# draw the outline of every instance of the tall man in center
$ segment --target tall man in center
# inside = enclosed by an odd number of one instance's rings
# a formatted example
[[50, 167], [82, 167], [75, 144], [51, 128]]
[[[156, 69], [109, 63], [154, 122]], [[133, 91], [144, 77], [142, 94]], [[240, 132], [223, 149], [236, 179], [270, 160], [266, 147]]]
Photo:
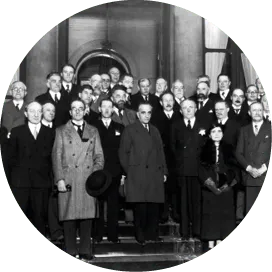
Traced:
[[[171, 129], [171, 149], [175, 156], [175, 161], [177, 177], [181, 192], [181, 197], [180, 195], [181, 202], [180, 206], [181, 210], [180, 234], [185, 241], [190, 237], [191, 233], [196, 239], [200, 234], [200, 227], [201, 197], [201, 189], [198, 177], [199, 160], [200, 150], [203, 143], [205, 132], [198, 121], [195, 116], [196, 110], [196, 103], [190, 99], [185, 99], [181, 105], [181, 110], [183, 117], [173, 122]], [[192, 226], [192, 231], [190, 230], [190, 226]]]
[[136, 241], [143, 245], [149, 240], [155, 241], [159, 240], [158, 233], [159, 211], [159, 203], [164, 203], [164, 182], [166, 179], [167, 169], [163, 150], [163, 146], [159, 131], [153, 125], [149, 123], [152, 112], [152, 106], [148, 103], [143, 102], [139, 104], [137, 112], [138, 120], [133, 124], [126, 127], [121, 138], [119, 154], [121, 164], [127, 175], [127, 179], [125, 185], [126, 201], [134, 204], [134, 213], [135, 235]]

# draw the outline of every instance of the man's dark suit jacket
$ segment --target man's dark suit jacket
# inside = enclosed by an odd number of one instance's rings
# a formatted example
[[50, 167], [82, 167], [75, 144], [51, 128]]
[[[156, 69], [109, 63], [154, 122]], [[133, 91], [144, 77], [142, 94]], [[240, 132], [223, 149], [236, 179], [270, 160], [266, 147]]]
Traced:
[[264, 122], [260, 128], [259, 133], [255, 136], [252, 123], [248, 125], [241, 128], [237, 146], [236, 151], [236, 157], [238, 161], [242, 167], [243, 171], [243, 182], [245, 186], [254, 186], [259, 187], [263, 184], [266, 174], [266, 172], [258, 178], [253, 178], [247, 171], [246, 173], [246, 168], [250, 165], [255, 168], [259, 169], [264, 163], [268, 169], [271, 150], [271, 124], [268, 122]]
[[114, 111], [112, 116], [112, 120], [120, 124], [121, 124], [126, 127], [127, 126], [131, 124], [135, 123], [135, 122], [137, 118], [136, 113], [135, 111], [130, 109], [124, 108], [122, 120], [119, 115]]
[[[140, 92], [137, 92], [137, 93], [131, 96], [131, 108], [136, 111], [138, 110], [139, 103], [146, 102], [142, 96]], [[154, 110], [155, 110], [160, 107], [159, 98], [153, 94], [150, 93], [148, 102], [152, 105], [153, 109]]]
[[170, 172], [173, 167], [174, 169], [174, 155], [171, 148], [171, 140], [170, 136], [171, 130], [171, 126], [175, 121], [183, 118], [180, 112], [176, 111], [174, 111], [171, 118], [169, 119], [166, 115], [163, 110], [160, 109], [152, 113], [151, 122], [159, 131], [162, 139], [166, 161], [169, 172]]
[[85, 114], [84, 119], [88, 124], [93, 125], [95, 124], [93, 123], [96, 123], [100, 115], [96, 112], [90, 109], [89, 113], [87, 114]]
[[240, 130], [240, 126], [235, 120], [231, 120], [229, 117], [228, 119], [224, 125], [220, 125], [223, 127], [223, 136], [222, 141], [223, 141], [227, 144], [232, 146], [234, 149], [235, 151], [237, 144], [238, 138]]
[[22, 125], [25, 123], [25, 114], [24, 116], [25, 108], [26, 104], [24, 102], [20, 110], [18, 111], [13, 102], [13, 100], [11, 100], [9, 101], [4, 103], [2, 114], [2, 117], [1, 126], [4, 127], [10, 132], [12, 128]]
[[101, 92], [101, 93], [98, 98], [97, 98], [95, 102], [93, 101], [90, 107], [92, 111], [93, 111], [97, 113], [99, 113], [99, 107], [102, 100], [105, 99], [109, 98], [109, 95], [105, 94]]
[[214, 101], [209, 98], [205, 105], [199, 110], [197, 109], [196, 113], [196, 117], [201, 127], [207, 130], [208, 129], [209, 129], [212, 124], [212, 123], [216, 121], [215, 117], [214, 108]]
[[[222, 100], [222, 99], [219, 93], [219, 89], [218, 92], [212, 96], [211, 95], [211, 99], [215, 102], [220, 101], [218, 100]], [[225, 100], [230, 106], [232, 103], [231, 98], [232, 92], [230, 89], [227, 96], [225, 99]]]
[[51, 160], [51, 154], [54, 141], [54, 130], [42, 125], [36, 140], [34, 138], [29, 128], [28, 124], [26, 124], [12, 129], [10, 138], [9, 161], [11, 168], [11, 186], [21, 188], [49, 188], [52, 186], [51, 173], [52, 169]]
[[108, 171], [114, 177], [120, 176], [123, 173], [119, 158], [118, 153], [120, 143], [121, 135], [124, 129], [124, 126], [111, 120], [111, 122], [108, 128], [106, 128], [102, 120], [100, 119], [94, 123], [94, 125], [98, 130], [100, 137], [104, 155], [105, 162], [104, 169]]
[[239, 114], [236, 113], [231, 103], [230, 108], [230, 109], [228, 114], [229, 118], [238, 122], [241, 127], [247, 125], [251, 122], [251, 118], [248, 113], [249, 107], [245, 100], [245, 102], [242, 105]]
[[190, 131], [185, 124], [184, 119], [181, 119], [174, 122], [171, 127], [171, 148], [175, 158], [177, 175], [178, 177], [191, 176], [198, 176], [199, 161], [200, 149], [204, 142], [205, 136], [200, 134], [201, 129], [202, 127], [196, 119], [194, 126]]
[[67, 123], [67, 122], [70, 118], [69, 109], [70, 111], [70, 102], [69, 97], [67, 93], [67, 91], [60, 91], [61, 95], [60, 99], [57, 104], [53, 99], [48, 90], [47, 92], [36, 97], [36, 101], [43, 105], [44, 104], [48, 102], [53, 103], [51, 104], [55, 105], [56, 111], [55, 115], [54, 124], [56, 127], [60, 127], [59, 126]]
[[74, 84], [72, 84], [72, 87], [70, 91], [68, 92], [64, 87], [62, 84], [61, 92], [65, 93], [65, 91], [68, 95], [69, 101], [70, 102], [74, 99], [75, 99], [79, 98], [79, 94], [81, 86]]

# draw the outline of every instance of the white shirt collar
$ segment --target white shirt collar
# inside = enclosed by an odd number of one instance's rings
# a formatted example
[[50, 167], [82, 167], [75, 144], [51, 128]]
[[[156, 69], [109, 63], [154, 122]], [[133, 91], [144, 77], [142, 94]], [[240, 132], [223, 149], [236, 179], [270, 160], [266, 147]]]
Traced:
[[[72, 120], [72, 123], [75, 128], [76, 126], [74, 126], [74, 124], [78, 125], [78, 126], [82, 126], [84, 122], [84, 120], [81, 120], [81, 121]], [[75, 123], [73, 124], [73, 123]]]
[[164, 110], [165, 115], [168, 116], [169, 114], [170, 118], [171, 118], [174, 112], [173, 110], [169, 111], [166, 111]]
[[[195, 122], [196, 118], [194, 117], [190, 119], [190, 120], [191, 126], [193, 129]], [[187, 127], [188, 124], [188, 121], [189, 119], [185, 118], [184, 117], [184, 121]]]
[[72, 87], [72, 83], [70, 82], [71, 83], [67, 83], [63, 81], [62, 84], [65, 90], [67, 89], [67, 85], [69, 85], [69, 89], [71, 92]]
[[259, 122], [256, 122], [252, 121], [253, 130], [254, 130], [256, 125], [258, 126], [258, 130], [260, 130], [260, 128], [262, 125], [264, 121], [263, 120]]
[[183, 97], [182, 97], [180, 102], [180, 98], [179, 100], [176, 96], [175, 99], [178, 104], [179, 104], [184, 100], [186, 99]]
[[227, 90], [221, 91], [219, 91], [220, 96], [222, 99], [222, 94], [224, 91], [224, 98], [226, 98], [230, 90], [228, 88]]
[[160, 94], [156, 92], [155, 91], [155, 96], [160, 97], [161, 94]]
[[226, 121], [227, 123], [228, 117], [223, 118], [225, 119], [219, 120], [217, 121], [222, 123], [221, 124], [225, 125]]
[[233, 109], [237, 110], [235, 109], [241, 110], [242, 105], [241, 103], [240, 107], [236, 106], [237, 105], [232, 104]]
[[[114, 110], [117, 115], [119, 116], [119, 109], [118, 108], [114, 106], [113, 110]], [[124, 110], [121, 110], [122, 115], [124, 112]]]
[[13, 104], [15, 105], [15, 108], [17, 104], [19, 108], [20, 109], [21, 109], [23, 105], [24, 101], [25, 100], [21, 100], [19, 101], [13, 100]]
[[104, 125], [106, 126], [106, 121], [108, 126], [110, 126], [111, 122], [111, 119], [106, 119], [102, 117], [101, 119]]
[[248, 101], [247, 99], [247, 103], [249, 107], [251, 104], [255, 102], [256, 101]]
[[52, 122], [48, 122], [48, 121], [44, 119], [43, 118], [41, 122], [44, 126], [52, 128], [53, 124]]
[[[209, 98], [209, 97], [202, 101], [203, 103], [203, 108], [207, 102], [208, 102]], [[196, 103], [199, 104], [201, 102]]]
[[55, 101], [55, 96], [57, 93], [57, 97], [59, 101], [60, 100], [61, 94], [60, 92], [56, 93], [52, 91], [53, 90], [49, 90], [49, 92], [53, 100]]
[[41, 127], [41, 123], [35, 124], [28, 122], [28, 125], [30, 130], [33, 135], [36, 128], [37, 133], [39, 133]]

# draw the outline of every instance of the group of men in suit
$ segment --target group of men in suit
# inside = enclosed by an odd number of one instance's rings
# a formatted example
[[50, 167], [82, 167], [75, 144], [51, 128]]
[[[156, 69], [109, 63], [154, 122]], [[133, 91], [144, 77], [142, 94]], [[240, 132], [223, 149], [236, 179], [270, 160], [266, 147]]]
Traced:
[[[154, 95], [151, 91], [151, 80], [145, 77], [138, 81], [138, 93], [132, 94], [134, 79], [131, 74], [120, 75], [119, 69], [113, 66], [108, 73], [91, 75], [88, 84], [81, 86], [74, 84], [75, 68], [67, 63], [60, 73], [52, 72], [47, 77], [47, 92], [36, 97], [35, 101], [26, 105], [24, 99], [27, 93], [26, 86], [21, 82], [14, 82], [11, 87], [12, 100], [4, 104], [1, 128], [5, 128], [8, 139], [1, 147], [4, 167], [14, 195], [23, 211], [28, 214], [28, 202], [32, 211], [30, 218], [40, 232], [45, 234], [46, 212], [49, 214], [48, 222], [52, 239], [62, 239], [65, 233], [67, 250], [72, 255], [76, 255], [75, 242], [75, 225], [68, 220], [80, 220], [84, 240], [90, 233], [90, 219], [95, 218], [94, 200], [82, 193], [83, 182], [91, 172], [104, 168], [112, 176], [112, 182], [105, 195], [99, 199], [99, 218], [95, 222], [96, 242], [101, 241], [104, 233], [104, 206], [107, 202], [107, 230], [108, 240], [114, 243], [119, 243], [118, 232], [118, 222], [120, 202], [119, 187], [124, 184], [126, 202], [131, 203], [134, 210], [135, 238], [142, 246], [148, 241], [160, 240], [158, 233], [159, 220], [166, 223], [170, 214], [173, 219], [180, 223], [180, 233], [183, 238], [199, 237], [201, 225], [201, 186], [198, 179], [199, 155], [202, 147], [207, 137], [206, 132], [213, 123], [220, 123], [224, 129], [224, 141], [231, 145], [236, 154], [236, 180], [246, 188], [246, 213], [251, 208], [261, 188], [268, 166], [271, 144], [271, 126], [267, 101], [265, 96], [259, 97], [258, 86], [250, 85], [245, 92], [239, 89], [230, 90], [231, 82], [228, 75], [222, 74], [218, 76], [218, 93], [212, 93], [210, 89], [210, 78], [206, 75], [198, 76], [195, 94], [187, 99], [183, 81], [176, 80], [168, 91], [167, 81], [162, 78], [157, 78]], [[90, 259], [89, 245], [82, 242], [80, 255]], [[80, 187], [67, 199], [67, 184]], [[55, 185], [60, 193], [49, 196]], [[86, 205], [77, 210], [77, 204], [86, 201]], [[81, 191], [81, 197], [75, 194]]]

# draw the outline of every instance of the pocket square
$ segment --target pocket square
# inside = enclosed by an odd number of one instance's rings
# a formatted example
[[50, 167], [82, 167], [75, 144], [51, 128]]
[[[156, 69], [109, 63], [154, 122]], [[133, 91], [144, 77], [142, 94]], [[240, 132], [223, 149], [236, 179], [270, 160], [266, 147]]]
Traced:
[[210, 110], [209, 113], [213, 113], [213, 110]]
[[269, 138], [269, 135], [266, 135], [265, 138]]
[[115, 132], [115, 136], [120, 136], [120, 132], [116, 130]]
[[84, 138], [83, 137], [82, 142], [88, 142], [89, 139]]

